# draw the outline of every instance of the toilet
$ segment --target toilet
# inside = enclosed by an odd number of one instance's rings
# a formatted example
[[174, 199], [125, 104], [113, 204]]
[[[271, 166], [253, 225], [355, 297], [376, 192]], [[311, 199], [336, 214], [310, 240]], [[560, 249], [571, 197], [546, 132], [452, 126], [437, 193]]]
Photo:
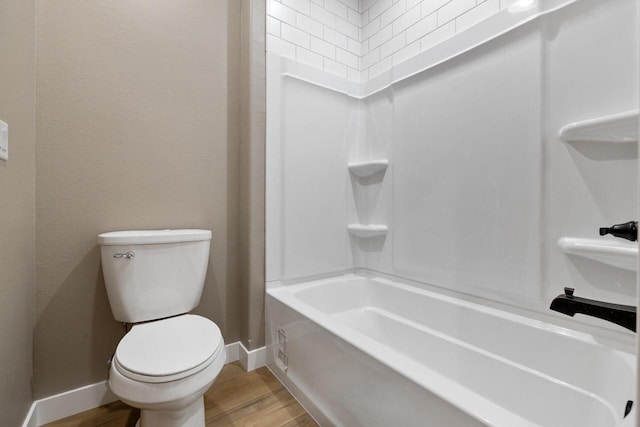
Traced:
[[97, 239], [101, 249], [102, 265], [106, 288], [114, 319], [133, 326], [118, 344], [110, 366], [109, 387], [124, 402], [141, 410], [138, 427], [205, 427], [204, 394], [211, 386], [225, 363], [226, 353], [223, 338], [217, 325], [209, 319], [189, 313], [200, 301], [208, 264], [211, 230], [171, 230], [118, 231], [100, 234]]

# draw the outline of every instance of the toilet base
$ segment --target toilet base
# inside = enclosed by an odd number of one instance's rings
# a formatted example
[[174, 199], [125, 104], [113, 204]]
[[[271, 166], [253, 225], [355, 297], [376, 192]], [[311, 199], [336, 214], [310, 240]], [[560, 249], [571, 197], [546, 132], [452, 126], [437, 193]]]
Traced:
[[142, 409], [140, 418], [136, 424], [136, 427], [205, 427], [205, 421], [204, 398], [201, 397], [185, 408], [175, 411], [164, 411], [148, 410]]

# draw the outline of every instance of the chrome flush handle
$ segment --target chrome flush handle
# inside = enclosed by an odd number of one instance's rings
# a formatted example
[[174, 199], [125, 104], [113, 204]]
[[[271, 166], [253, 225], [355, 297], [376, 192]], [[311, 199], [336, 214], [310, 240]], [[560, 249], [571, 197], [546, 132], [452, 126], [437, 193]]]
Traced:
[[134, 258], [135, 257], [135, 253], [132, 251], [130, 251], [126, 253], [116, 254], [113, 255], [114, 258], [126, 258], [130, 260]]

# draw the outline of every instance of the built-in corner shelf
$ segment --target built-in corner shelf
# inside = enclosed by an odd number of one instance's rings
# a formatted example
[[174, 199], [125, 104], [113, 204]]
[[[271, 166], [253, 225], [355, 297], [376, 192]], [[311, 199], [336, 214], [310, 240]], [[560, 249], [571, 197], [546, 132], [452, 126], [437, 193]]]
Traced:
[[566, 142], [608, 142], [612, 143], [633, 142], [638, 141], [639, 110], [628, 111], [567, 124], [559, 130], [559, 139]]
[[357, 237], [364, 238], [379, 236], [387, 234], [388, 229], [386, 225], [381, 225], [371, 224], [367, 225], [359, 224], [349, 224], [347, 228], [348, 228], [349, 233]]
[[367, 177], [381, 171], [386, 170], [388, 163], [388, 159], [380, 159], [378, 160], [374, 160], [363, 162], [349, 162], [348, 167], [349, 171], [354, 175], [361, 177]]
[[634, 243], [615, 240], [603, 239], [591, 239], [564, 237], [558, 240], [558, 245], [562, 251], [568, 254], [575, 255], [594, 260], [616, 267], [627, 270], [637, 271], [638, 259], [638, 245]]
[[[353, 175], [362, 178], [367, 178], [376, 175], [381, 179], [389, 164], [388, 160], [384, 158], [379, 159], [359, 162], [348, 162], [348, 171]], [[347, 226], [348, 232], [353, 236], [360, 238], [373, 238], [386, 235], [388, 231], [388, 226], [381, 224], [366, 224], [354, 223]], [[356, 203], [356, 209], [360, 218], [364, 215], [370, 216], [375, 205], [369, 197], [361, 197], [357, 194], [356, 201], [361, 198], [361, 204]], [[364, 191], [370, 180], [353, 180], [354, 192], [358, 193]], [[368, 190], [362, 195], [365, 196], [368, 194]], [[381, 181], [376, 183], [380, 185]]]

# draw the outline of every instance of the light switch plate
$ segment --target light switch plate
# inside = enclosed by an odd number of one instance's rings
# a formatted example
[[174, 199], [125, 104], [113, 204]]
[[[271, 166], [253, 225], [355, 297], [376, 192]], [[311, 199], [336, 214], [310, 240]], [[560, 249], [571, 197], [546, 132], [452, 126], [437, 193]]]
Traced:
[[4, 122], [0, 120], [0, 159], [8, 160], [8, 125]]

